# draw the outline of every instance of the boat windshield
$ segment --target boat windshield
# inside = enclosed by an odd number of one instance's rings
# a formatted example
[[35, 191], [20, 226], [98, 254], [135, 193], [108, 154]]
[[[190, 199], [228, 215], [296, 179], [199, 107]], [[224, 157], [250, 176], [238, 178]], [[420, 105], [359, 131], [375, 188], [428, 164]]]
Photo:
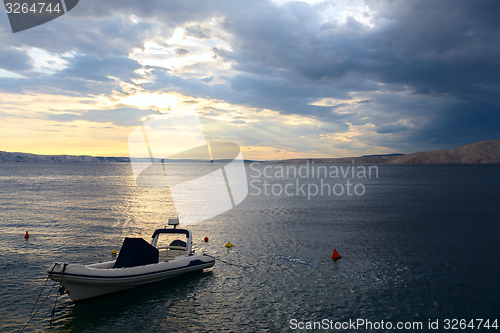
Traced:
[[182, 234], [160, 234], [158, 240], [157, 245], [156, 245], [158, 249], [163, 248], [174, 246], [179, 247], [187, 247], [187, 239], [186, 235]]

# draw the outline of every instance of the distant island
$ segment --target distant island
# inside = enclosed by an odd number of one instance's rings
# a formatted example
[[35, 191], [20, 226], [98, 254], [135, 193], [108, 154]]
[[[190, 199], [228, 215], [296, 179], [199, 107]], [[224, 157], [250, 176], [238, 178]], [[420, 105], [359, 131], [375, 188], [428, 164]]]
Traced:
[[62, 162], [71, 163], [75, 162], [90, 163], [95, 163], [130, 162], [130, 159], [127, 157], [96, 157], [84, 155], [79, 156], [71, 155], [40, 155], [28, 153], [8, 152], [0, 151], [0, 163], [5, 162], [17, 163], [24, 162], [33, 162], [58, 163]]
[[[406, 164], [500, 164], [500, 140], [489, 140], [446, 150], [432, 151], [402, 154], [368, 155], [357, 157], [327, 158], [312, 158], [290, 159], [274, 161], [268, 161], [275, 163], [303, 163], [307, 162], [340, 164], [341, 163], [364, 163], [368, 164], [379, 163]], [[39, 155], [35, 154], [0, 151], [0, 163], [40, 162], [51, 163], [130, 163], [130, 157], [97, 157], [85, 155], [78, 156], [72, 155]], [[195, 160], [188, 160], [176, 161], [168, 160], [171, 162], [198, 162]], [[143, 162], [150, 161], [146, 157]], [[220, 160], [215, 162], [229, 162]], [[245, 162], [254, 162], [249, 160], [245, 160]]]
[[[21, 163], [25, 162], [34, 163], [130, 163], [132, 160], [128, 157], [98, 157], [86, 155], [41, 155], [28, 153], [10, 152], [0, 151], [0, 163]], [[160, 159], [156, 158], [153, 160], [157, 163], [164, 161], [170, 163], [203, 163], [207, 162], [206, 160], [186, 159]], [[134, 158], [134, 162], [142, 162], [146, 163], [151, 162], [151, 158]], [[213, 163], [228, 163], [232, 160], [222, 159], [217, 160], [212, 160]], [[254, 162], [253, 160], [244, 160], [244, 162], [249, 163]]]
[[445, 150], [421, 152], [404, 154], [368, 155], [357, 157], [329, 158], [295, 159], [291, 159], [276, 161], [278, 163], [301, 163], [307, 161], [317, 163], [364, 163], [368, 164], [377, 163], [406, 164], [500, 164], [500, 140], [488, 140], [451, 149]]

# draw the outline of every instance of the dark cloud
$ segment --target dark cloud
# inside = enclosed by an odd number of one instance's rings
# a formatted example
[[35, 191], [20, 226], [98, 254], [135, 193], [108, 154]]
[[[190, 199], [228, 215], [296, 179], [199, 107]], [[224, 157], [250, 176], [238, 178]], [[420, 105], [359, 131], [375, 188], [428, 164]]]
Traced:
[[393, 124], [386, 124], [381, 126], [377, 128], [377, 133], [384, 134], [402, 132], [400, 131], [405, 131], [409, 130], [409, 127], [403, 124], [399, 123], [395, 123]]
[[27, 89], [41, 85], [41, 81], [40, 78], [20, 78], [12, 79], [0, 78], [0, 91], [10, 93], [21, 93]]
[[[498, 138], [497, 117], [500, 105], [500, 19], [500, 5], [498, 1], [471, 2], [441, 1], [437, 4], [433, 1], [369, 1], [370, 7], [377, 11], [372, 18], [375, 25], [372, 29], [350, 17], [344, 25], [334, 22], [315, 24], [320, 21], [312, 7], [295, 3], [279, 7], [256, 8], [248, 13], [237, 12], [226, 19], [225, 28], [235, 36], [231, 51], [215, 50], [217, 55], [233, 62], [234, 68], [252, 75], [239, 75], [230, 79], [234, 93], [240, 94], [252, 94], [252, 103], [262, 100], [281, 112], [317, 115], [324, 113], [324, 108], [313, 109], [303, 103], [305, 98], [331, 97], [339, 99], [349, 99], [352, 93], [381, 90], [388, 86], [413, 91], [415, 96], [406, 95], [402, 104], [397, 94], [385, 94], [386, 101], [376, 104], [381, 99], [371, 99], [369, 108], [364, 109], [364, 119], [355, 111], [346, 121], [361, 124], [369, 121], [377, 125], [379, 133], [405, 132], [415, 134], [407, 139], [427, 142], [431, 139], [446, 145], [456, 141], [460, 132], [470, 133], [469, 142], [490, 138]], [[394, 120], [419, 117], [426, 117], [425, 126], [412, 130]], [[440, 100], [433, 99], [428, 111], [422, 111], [415, 95], [441, 96]], [[273, 101], [266, 100], [269, 95], [274, 96]], [[296, 103], [295, 96], [303, 102]], [[431, 127], [435, 132], [429, 134]]]
[[411, 94], [416, 95], [426, 95], [430, 93], [430, 89], [426, 88], [421, 88], [416, 90]]
[[407, 84], [417, 89], [430, 89], [440, 93], [464, 94], [474, 83], [485, 82], [500, 85], [500, 78], [493, 69], [500, 65], [500, 49], [497, 42], [500, 38], [500, 21], [491, 20], [491, 10], [500, 15], [500, 4], [495, 1], [485, 1], [484, 7], [471, 2], [460, 2], [463, 6], [454, 1], [440, 1], [438, 6], [432, 1], [397, 1], [388, 10], [378, 1], [374, 9], [381, 11], [373, 19], [379, 25], [372, 30], [351, 18], [345, 25], [330, 22], [320, 25], [314, 23], [320, 20], [311, 6], [295, 3], [282, 7], [272, 7], [245, 13], [237, 13], [227, 18], [225, 26], [238, 39], [231, 43], [233, 51], [217, 54], [236, 61], [235, 69], [258, 74], [264, 71], [279, 75], [278, 70], [288, 70], [309, 80], [336, 79], [351, 75], [386, 83]]
[[485, 104], [481, 104], [471, 101], [467, 101], [453, 106], [440, 108], [436, 113], [435, 118], [417, 131], [412, 131], [406, 139], [409, 143], [420, 143], [425, 144], [424, 149], [445, 147], [446, 148], [451, 148], [476, 142], [499, 138], [500, 113], [497, 106]]
[[22, 49], [16, 48], [0, 43], [0, 68], [13, 72], [18, 73], [22, 73], [32, 69], [32, 60], [27, 51]]
[[79, 54], [74, 56], [65, 58], [68, 62], [67, 67], [52, 74], [43, 75], [33, 72], [27, 73], [32, 77], [11, 79], [0, 79], [0, 90], [5, 92], [20, 93], [36, 90], [44, 90], [49, 93], [58, 92], [56, 94], [76, 96], [82, 96], [106, 94], [111, 94], [113, 91], [122, 92], [118, 79], [119, 80], [130, 83], [133, 78], [140, 78], [134, 71], [142, 67], [136, 61], [126, 57], [108, 56], [101, 59], [96, 55], [90, 54]]
[[[46, 50], [52, 53], [60, 53], [73, 52], [87, 54], [94, 54], [100, 57], [109, 56], [127, 56], [131, 49], [143, 47], [144, 41], [149, 38], [153, 38], [159, 28], [157, 23], [141, 22], [135, 23], [128, 17], [117, 15], [104, 18], [95, 18], [85, 19], [78, 16], [74, 16], [70, 13], [38, 27], [14, 34], [2, 34], [3, 42], [17, 48], [37, 48]], [[74, 8], [85, 7], [80, 5]]]
[[80, 79], [102, 82], [108, 82], [114, 80], [109, 77], [116, 77], [128, 82], [129, 78], [139, 77], [133, 72], [142, 67], [138, 62], [127, 57], [108, 56], [101, 59], [95, 55], [78, 54], [70, 59], [70, 66], [57, 74], [60, 76], [65, 76]]

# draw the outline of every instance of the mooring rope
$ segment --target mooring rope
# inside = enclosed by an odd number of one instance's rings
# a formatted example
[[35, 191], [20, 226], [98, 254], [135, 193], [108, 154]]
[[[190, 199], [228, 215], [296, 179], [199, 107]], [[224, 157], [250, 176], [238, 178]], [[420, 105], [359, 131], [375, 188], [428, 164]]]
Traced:
[[[52, 291], [57, 283], [59, 282], [54, 282], [54, 283], [48, 294], [47, 294], [42, 302], [36, 311], [32, 315], [30, 314], [31, 317], [30, 318], [23, 328], [19, 331], [21, 332], [25, 331], [24, 330], [37, 314], [44, 304], [52, 292]], [[43, 289], [42, 290], [43, 292]]]
[[[60, 280], [59, 281], [55, 281], [51, 288], [39, 306], [33, 314], [33, 311], [38, 303], [43, 292], [49, 279], [50, 273], [52, 273], [55, 268], [58, 264], [56, 262], [52, 267], [36, 300], [31, 311], [30, 312], [30, 318], [23, 328], [19, 332], [23, 332], [25, 329], [34, 318], [42, 307], [51, 294], [55, 286], [62, 280], [62, 275]], [[54, 305], [54, 309], [52, 311], [52, 316], [51, 323], [52, 325], [53, 318], [55, 311], [55, 307], [56, 305]], [[63, 267], [63, 275], [67, 264], [65, 263]], [[56, 298], [56, 303], [57, 305], [57, 296]]]
[[242, 265], [241, 265], [229, 262], [221, 259], [212, 255], [205, 253], [202, 254], [213, 258], [217, 260], [227, 264], [230, 265], [239, 267], [244, 268], [249, 268], [253, 265], [246, 265], [248, 266]]
[[[56, 295], [56, 298], [54, 306], [51, 312], [51, 318], [50, 325], [52, 326], [54, 320], [56, 307], [57, 306], [58, 298], [60, 294], [60, 292], [59, 291]], [[60, 276], [58, 280], [58, 281], [61, 285], [61, 282], [63, 278], [65, 270], [68, 264], [69, 263], [64, 263], [63, 266], [63, 268]]]
[[[32, 314], [34, 309], [38, 302], [43, 291], [46, 286], [47, 283], [49, 279], [49, 275], [48, 275], [40, 292], [30, 312], [30, 317]], [[53, 271], [56, 265], [56, 263], [55, 262], [49, 274]]]

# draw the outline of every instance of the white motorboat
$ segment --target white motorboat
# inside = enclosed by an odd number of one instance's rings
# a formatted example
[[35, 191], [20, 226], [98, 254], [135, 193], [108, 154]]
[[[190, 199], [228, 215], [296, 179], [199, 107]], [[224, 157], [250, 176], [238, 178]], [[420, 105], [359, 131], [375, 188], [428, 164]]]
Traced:
[[[189, 230], [175, 228], [179, 223], [178, 219], [169, 219], [168, 225], [173, 225], [173, 228], [156, 229], [150, 244], [141, 238], [125, 238], [123, 245], [116, 260], [88, 265], [56, 262], [50, 267], [48, 273], [49, 278], [61, 284], [68, 293], [70, 298], [75, 301], [91, 298], [136, 287], [142, 285], [159, 281], [187, 273], [201, 270], [214, 266], [215, 262], [214, 258], [205, 254], [195, 254], [192, 248], [192, 236]], [[159, 245], [160, 235], [166, 235], [166, 238], [178, 238], [183, 235], [186, 240], [176, 239], [170, 242], [165, 246]]]

